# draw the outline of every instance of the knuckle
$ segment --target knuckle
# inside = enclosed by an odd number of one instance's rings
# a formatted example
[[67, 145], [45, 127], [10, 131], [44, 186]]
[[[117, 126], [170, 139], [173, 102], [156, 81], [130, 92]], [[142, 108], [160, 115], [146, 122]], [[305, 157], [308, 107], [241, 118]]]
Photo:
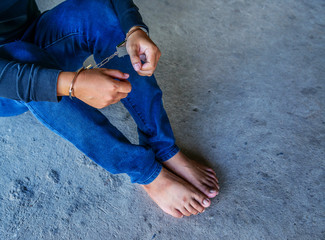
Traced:
[[119, 87], [115, 84], [112, 84], [110, 88], [112, 90], [110, 91], [116, 92], [118, 88]]
[[155, 46], [154, 45], [150, 47], [150, 50], [156, 53], [157, 52], [160, 50]]
[[107, 97], [106, 95], [105, 102], [107, 104], [111, 103], [114, 99], [112, 96], [108, 95]]

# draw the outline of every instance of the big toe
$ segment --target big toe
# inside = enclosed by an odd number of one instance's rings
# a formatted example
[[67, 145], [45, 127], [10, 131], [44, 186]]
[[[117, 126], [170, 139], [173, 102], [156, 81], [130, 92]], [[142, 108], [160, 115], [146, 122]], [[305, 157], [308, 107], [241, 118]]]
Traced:
[[213, 198], [217, 196], [219, 194], [218, 190], [214, 189], [210, 189], [208, 194], [206, 195], [210, 198]]
[[[211, 204], [211, 203], [210, 199], [205, 196], [202, 194], [198, 195], [195, 198], [195, 199], [202, 207], [206, 208], [210, 206]], [[200, 209], [195, 209], [198, 210], [200, 212], [201, 212]]]
[[200, 191], [206, 195], [206, 196], [210, 198], [214, 198], [219, 192], [218, 188], [209, 182], [205, 182], [207, 183], [203, 183], [198, 187]]

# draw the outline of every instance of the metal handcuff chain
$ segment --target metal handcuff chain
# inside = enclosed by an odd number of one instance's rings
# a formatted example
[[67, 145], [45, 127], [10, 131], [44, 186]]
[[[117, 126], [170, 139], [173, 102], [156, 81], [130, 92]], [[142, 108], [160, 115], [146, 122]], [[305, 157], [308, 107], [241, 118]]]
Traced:
[[[141, 30], [145, 32], [148, 36], [148, 33], [146, 29], [142, 27], [138, 27], [127, 33], [126, 37], [123, 42], [122, 42], [116, 46], [116, 51], [111, 55], [101, 61], [100, 63], [96, 64], [88, 64], [85, 68], [84, 66], [77, 71], [72, 81], [71, 82], [69, 89], [69, 97], [72, 101], [73, 97], [73, 91], [74, 91], [73, 87], [76, 80], [79, 74], [83, 71], [89, 69], [99, 68], [106, 64], [113, 58], [116, 56], [121, 57], [128, 55], [126, 48], [126, 43], [129, 36], [136, 31]], [[93, 59], [93, 55], [91, 55], [92, 57]]]

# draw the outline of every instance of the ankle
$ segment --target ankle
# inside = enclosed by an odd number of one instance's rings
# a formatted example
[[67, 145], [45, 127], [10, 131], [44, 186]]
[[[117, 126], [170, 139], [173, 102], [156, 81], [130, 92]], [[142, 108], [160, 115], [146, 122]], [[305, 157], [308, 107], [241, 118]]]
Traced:
[[142, 188], [149, 189], [157, 185], [161, 180], [166, 173], [164, 172], [168, 171], [163, 167], [161, 171], [157, 177], [150, 183], [149, 184], [141, 185], [144, 187]]

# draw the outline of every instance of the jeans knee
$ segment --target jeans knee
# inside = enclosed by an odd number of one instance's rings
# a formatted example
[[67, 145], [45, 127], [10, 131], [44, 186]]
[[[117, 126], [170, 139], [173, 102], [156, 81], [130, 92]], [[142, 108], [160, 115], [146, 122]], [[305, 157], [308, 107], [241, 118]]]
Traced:
[[[93, 28], [99, 27], [105, 28], [110, 26], [115, 27], [119, 27], [119, 21], [117, 16], [112, 5], [111, 1], [107, 0], [91, 0], [93, 1], [85, 0], [73, 0], [71, 1], [72, 7], [72, 11], [76, 12], [79, 18], [84, 19], [86, 23], [90, 23], [91, 24]], [[99, 28], [97, 29], [100, 30]]]

